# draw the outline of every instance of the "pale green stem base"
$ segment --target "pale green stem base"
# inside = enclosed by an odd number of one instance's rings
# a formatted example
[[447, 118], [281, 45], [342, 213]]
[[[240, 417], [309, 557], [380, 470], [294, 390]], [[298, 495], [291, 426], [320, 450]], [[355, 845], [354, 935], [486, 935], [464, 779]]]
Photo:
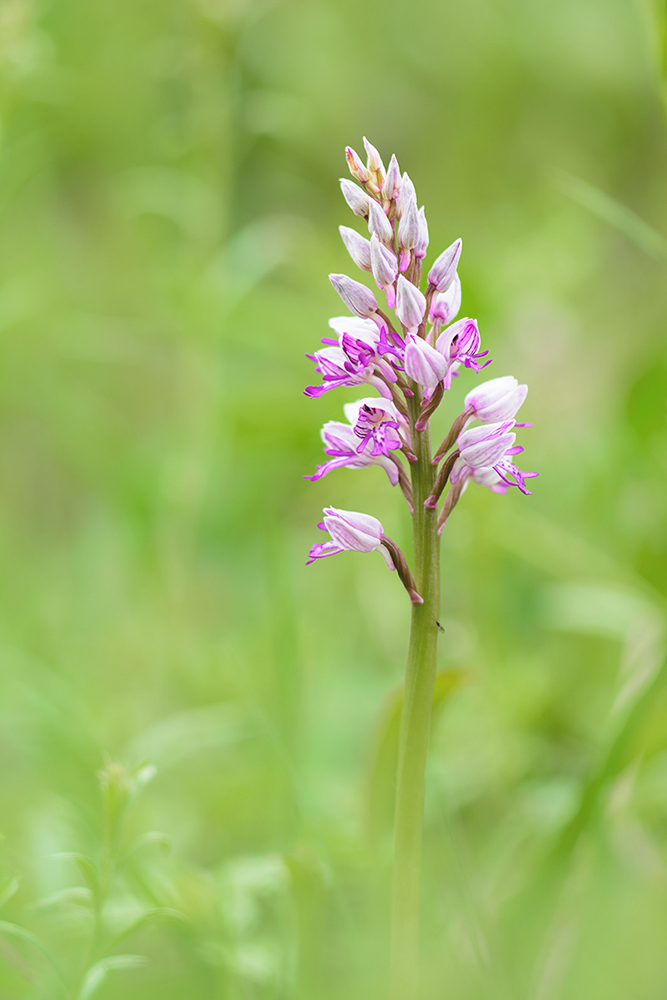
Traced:
[[[425, 779], [436, 664], [440, 597], [440, 553], [436, 511], [424, 509], [423, 503], [431, 491], [435, 478], [435, 471], [431, 461], [429, 429], [422, 433], [413, 435], [414, 449], [419, 461], [411, 466], [414, 501], [414, 578], [424, 603], [413, 607], [400, 736], [395, 815], [390, 978], [390, 1000], [416, 1000], [418, 994], [420, 873]], [[416, 395], [410, 402], [411, 424], [413, 428], [419, 409], [420, 398]]]

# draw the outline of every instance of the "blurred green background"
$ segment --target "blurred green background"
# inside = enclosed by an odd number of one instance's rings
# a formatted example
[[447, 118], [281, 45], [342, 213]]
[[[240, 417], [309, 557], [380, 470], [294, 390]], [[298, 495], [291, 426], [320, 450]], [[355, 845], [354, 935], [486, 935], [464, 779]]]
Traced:
[[[380, 470], [337, 472], [315, 485], [301, 479], [321, 458], [318, 430], [355, 391], [307, 400], [311, 352], [340, 308], [326, 273], [351, 269], [336, 226], [354, 224], [339, 192], [345, 143], [360, 148], [362, 133], [409, 172], [427, 211], [435, 254], [462, 235], [463, 314], [477, 317], [497, 375], [513, 374], [530, 385], [523, 468], [540, 470], [533, 498], [469, 489], [443, 535], [442, 671], [430, 766], [425, 838], [423, 1000], [661, 1000], [667, 991], [667, 721], [661, 669], [667, 606], [667, 251], [667, 135], [660, 93], [660, 8], [630, 0], [415, 0], [411, 5], [347, 0], [0, 0], [0, 830], [0, 997], [85, 1000], [374, 1000], [384, 995], [395, 699], [406, 655], [409, 603], [380, 558], [347, 555], [305, 568], [323, 505], [373, 512], [409, 551], [408, 513]], [[468, 374], [443, 408], [452, 419], [473, 382]]]

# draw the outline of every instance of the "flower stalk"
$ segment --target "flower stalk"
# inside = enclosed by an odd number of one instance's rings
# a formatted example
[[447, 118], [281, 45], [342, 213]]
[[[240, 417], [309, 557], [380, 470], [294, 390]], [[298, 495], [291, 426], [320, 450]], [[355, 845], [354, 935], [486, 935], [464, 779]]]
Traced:
[[[390, 1000], [416, 1000], [418, 986], [419, 950], [419, 908], [422, 831], [426, 768], [430, 731], [432, 700], [436, 672], [440, 606], [440, 550], [436, 511], [423, 505], [433, 490], [436, 474], [431, 458], [429, 427], [415, 435], [417, 460], [411, 467], [414, 502], [413, 530], [415, 579], [424, 603], [413, 605], [400, 734], [395, 811], [391, 928]], [[412, 427], [419, 418], [420, 398], [416, 395], [411, 402]]]
[[[355, 215], [367, 220], [370, 240], [345, 226], [340, 233], [354, 263], [374, 280], [396, 318], [384, 312], [372, 290], [343, 274], [330, 275], [330, 282], [352, 314], [329, 321], [339, 339], [323, 338], [324, 347], [310, 355], [323, 382], [304, 391], [313, 399], [336, 387], [367, 386], [380, 393], [343, 406], [347, 423], [328, 421], [320, 432], [328, 459], [308, 478], [316, 482], [335, 469], [382, 466], [392, 486], [400, 485], [413, 521], [413, 571], [400, 548], [386, 535], [382, 524], [371, 515], [327, 507], [319, 527], [331, 537], [311, 547], [308, 563], [346, 551], [379, 552], [403, 585], [413, 606], [400, 733], [395, 812], [390, 977], [390, 1000], [417, 1000], [419, 977], [419, 908], [422, 831], [428, 747], [440, 625], [440, 532], [471, 481], [501, 494], [513, 485], [527, 495], [526, 479], [537, 474], [520, 472], [512, 459], [523, 450], [515, 442], [516, 415], [528, 389], [511, 376], [489, 380], [471, 391], [436, 454], [432, 456], [430, 424], [456, 377], [468, 369], [476, 373], [489, 364], [475, 319], [456, 319], [461, 303], [461, 285], [457, 271], [462, 245], [458, 239], [430, 266], [424, 293], [420, 288], [422, 267], [430, 238], [424, 208], [418, 208], [414, 186], [392, 155], [387, 173], [377, 150], [364, 139], [368, 160], [365, 166], [354, 149], [345, 150], [350, 171], [360, 186], [341, 180], [342, 194]], [[440, 511], [437, 507], [449, 483]]]

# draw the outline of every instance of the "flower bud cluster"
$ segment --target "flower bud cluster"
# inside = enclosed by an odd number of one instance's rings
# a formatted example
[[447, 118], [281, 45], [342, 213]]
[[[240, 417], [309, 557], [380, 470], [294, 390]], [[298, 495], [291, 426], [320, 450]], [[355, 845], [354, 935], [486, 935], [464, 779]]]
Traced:
[[[454, 379], [467, 369], [477, 373], [491, 361], [483, 350], [477, 320], [458, 317], [462, 299], [458, 270], [463, 244], [459, 238], [434, 259], [421, 289], [422, 266], [430, 240], [424, 208], [419, 207], [414, 185], [393, 154], [386, 169], [377, 149], [364, 138], [366, 162], [349, 146], [345, 155], [353, 180], [341, 179], [342, 193], [353, 214], [366, 221], [367, 235], [342, 225], [340, 235], [353, 263], [373, 280], [395, 318], [390, 317], [374, 292], [365, 284], [343, 274], [330, 274], [330, 282], [352, 315], [334, 318], [329, 322], [337, 338], [323, 338], [323, 347], [310, 356], [323, 380], [304, 391], [314, 398], [335, 387], [362, 386], [375, 389], [379, 396], [366, 397], [344, 407], [347, 423], [328, 421], [321, 432], [327, 459], [309, 479], [318, 480], [336, 468], [362, 468], [380, 464], [393, 486], [399, 484], [412, 511], [413, 492], [408, 471], [417, 461], [417, 437], [424, 433]], [[515, 444], [517, 426], [515, 418], [528, 390], [510, 375], [482, 383], [466, 395], [464, 408], [432, 460], [436, 468], [444, 458], [424, 507], [435, 512], [446, 486], [450, 485], [438, 518], [440, 530], [470, 481], [499, 493], [512, 485], [529, 494], [525, 481], [537, 473], [522, 473], [513, 462], [522, 449]], [[371, 516], [327, 508], [322, 526], [332, 540], [312, 547], [310, 561], [345, 550], [368, 551], [380, 550], [401, 579], [413, 601], [420, 600], [401, 551], [383, 533], [382, 525]]]

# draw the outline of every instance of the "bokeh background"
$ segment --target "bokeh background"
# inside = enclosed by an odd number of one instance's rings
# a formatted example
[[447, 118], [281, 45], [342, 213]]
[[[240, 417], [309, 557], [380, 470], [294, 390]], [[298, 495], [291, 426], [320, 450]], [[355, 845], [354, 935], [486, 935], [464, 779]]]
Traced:
[[[409, 617], [406, 597], [379, 557], [345, 555], [305, 568], [323, 505], [368, 511], [409, 551], [408, 512], [379, 469], [339, 472], [314, 485], [301, 479], [321, 458], [318, 430], [355, 392], [303, 397], [314, 376], [307, 358], [340, 308], [326, 274], [351, 269], [336, 226], [354, 224], [338, 190], [347, 142], [361, 149], [362, 133], [409, 172], [427, 209], [434, 252], [463, 236], [464, 314], [477, 316], [495, 375], [513, 374], [530, 385], [523, 467], [540, 471], [533, 498], [469, 489], [443, 536], [443, 628], [425, 828], [423, 1000], [660, 1000], [667, 989], [667, 720], [661, 668], [667, 604], [667, 245], [667, 126], [660, 93], [661, 5], [623, 0], [368, 0], [0, 0], [0, 852], [0, 997], [83, 1000], [371, 1000], [384, 996], [393, 754]], [[472, 381], [467, 375], [444, 408], [452, 419]]]

